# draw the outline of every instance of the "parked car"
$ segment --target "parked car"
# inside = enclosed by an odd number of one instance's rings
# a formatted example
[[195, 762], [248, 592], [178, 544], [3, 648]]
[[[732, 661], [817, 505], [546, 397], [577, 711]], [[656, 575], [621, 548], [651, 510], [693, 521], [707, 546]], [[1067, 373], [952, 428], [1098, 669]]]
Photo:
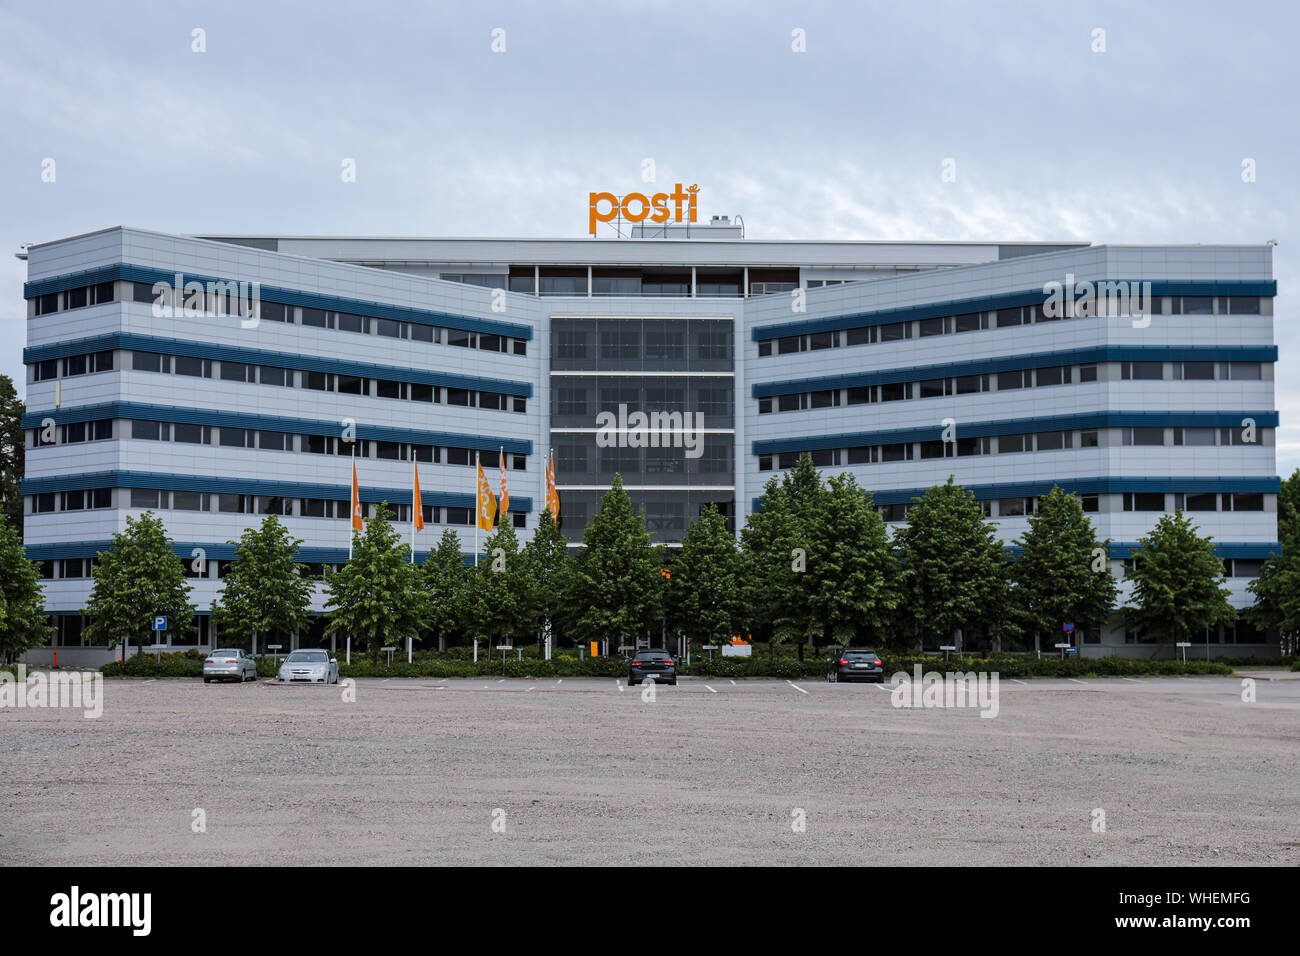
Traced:
[[827, 682], [851, 681], [860, 679], [880, 682], [884, 681], [883, 661], [873, 649], [846, 648], [836, 657], [829, 659]]
[[232, 680], [243, 682], [247, 680], [257, 680], [257, 665], [255, 659], [242, 649], [218, 649], [211, 652], [204, 661], [203, 672], [204, 682]]
[[305, 649], [291, 652], [280, 667], [277, 676], [277, 681], [284, 682], [339, 683], [339, 663], [324, 650]]
[[636, 652], [629, 664], [628, 682], [629, 686], [635, 685], [647, 678], [652, 678], [656, 683], [677, 684], [676, 663], [667, 650], [657, 649], [648, 649]]

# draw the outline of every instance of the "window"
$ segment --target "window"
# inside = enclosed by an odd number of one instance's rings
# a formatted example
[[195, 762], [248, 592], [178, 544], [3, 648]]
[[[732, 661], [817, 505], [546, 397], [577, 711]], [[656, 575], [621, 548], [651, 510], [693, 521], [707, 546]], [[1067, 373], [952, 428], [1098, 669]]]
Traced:
[[1259, 297], [1250, 297], [1232, 296], [1222, 300], [1229, 305], [1230, 314], [1244, 314], [1257, 315], [1261, 314], [1261, 301]]
[[838, 390], [823, 390], [810, 393], [810, 408], [819, 408], [834, 407], [839, 405], [839, 396], [840, 394]]
[[846, 344], [850, 346], [875, 343], [877, 339], [876, 327], [861, 327], [846, 330]]
[[1035, 373], [1037, 387], [1067, 384], [1069, 381], [1068, 368], [1058, 366], [1037, 369]]
[[1215, 362], [1184, 362], [1177, 365], [1179, 376], [1182, 380], [1215, 380]]
[[772, 354], [772, 340], [763, 340], [758, 343], [758, 354], [760, 357], [769, 356]]
[[59, 293], [51, 293], [36, 297], [35, 302], [35, 314], [39, 316], [58, 312], [59, 302]]
[[1095, 430], [1080, 431], [1080, 448], [1090, 448], [1099, 447], [1099, 432]]
[[420, 383], [409, 383], [408, 393], [410, 400], [431, 403], [436, 402], [436, 390], [434, 386]]
[[998, 309], [996, 315], [996, 327], [1001, 328], [1021, 325], [1023, 321], [1021, 308], [1010, 308], [1008, 309]]
[[41, 513], [52, 512], [56, 510], [56, 493], [51, 492], [38, 494], [33, 496], [33, 509], [34, 513]]
[[1218, 511], [1217, 493], [1175, 493], [1175, 510], [1192, 511]]
[[1216, 429], [1209, 427], [1194, 427], [1190, 428], [1174, 428], [1174, 445], [1201, 446], [1214, 446], [1216, 442]]
[[931, 318], [929, 319], [923, 319], [918, 322], [918, 331], [919, 337], [926, 337], [944, 334], [949, 330], [947, 326], [948, 320], [945, 318]]
[[1122, 362], [1121, 367], [1121, 379], [1126, 380], [1161, 380], [1163, 376], [1163, 362]]
[[87, 373], [87, 355], [79, 355], [77, 356], [71, 356], [64, 359], [64, 376], [75, 376]]
[[1226, 445], [1237, 446], [1261, 443], [1260, 433], [1256, 431], [1250, 436], [1252, 440], [1247, 440], [1247, 428], [1225, 427], [1220, 429], [1220, 445]]
[[1016, 370], [997, 373], [997, 387], [998, 391], [1022, 388], [1032, 385], [1032, 372], [1028, 370]]
[[229, 381], [248, 382], [253, 380], [253, 367], [242, 363], [227, 361], [221, 361], [220, 366], [220, 379]]
[[998, 453], [1014, 453], [1026, 451], [1026, 438], [1029, 436], [1021, 435], [1003, 435], [998, 438]]
[[132, 439], [156, 440], [169, 440], [170, 430], [166, 424], [152, 421], [131, 420], [131, 435]]
[[1058, 450], [1070, 447], [1070, 434], [1066, 432], [1048, 432], [1035, 435], [1037, 451]]
[[159, 500], [160, 492], [156, 490], [144, 489], [130, 489], [130, 507], [134, 508], [157, 509], [160, 507]]
[[365, 395], [369, 395], [369, 379], [344, 375], [337, 375], [337, 391], [344, 394]]
[[1083, 383], [1097, 382], [1098, 378], [1098, 371], [1096, 365], [1081, 365], [1079, 368], [1079, 375], [1078, 382]]
[[199, 425], [177, 423], [172, 426], [173, 440], [177, 442], [199, 444], [205, 444], [210, 443], [210, 431], [208, 427]]
[[820, 350], [832, 348], [837, 345], [837, 332], [812, 333], [809, 338], [810, 346], [810, 350]]
[[259, 431], [257, 435], [258, 448], [282, 451], [292, 450], [292, 437], [283, 432]]
[[448, 387], [446, 391], [447, 397], [447, 404], [463, 406], [471, 406], [473, 393], [469, 390], [457, 388]]
[[182, 491], [174, 491], [172, 495], [172, 508], [176, 510], [205, 511], [206, 495], [200, 492]]
[[911, 322], [903, 322], [879, 326], [879, 341], [883, 342], [907, 339], [911, 338]]
[[251, 447], [252, 443], [250, 439], [251, 433], [244, 429], [222, 426], [219, 430], [219, 445], [225, 447]]
[[847, 405], [867, 404], [874, 400], [874, 386], [860, 386], [847, 389]]
[[987, 313], [967, 313], [955, 317], [955, 331], [958, 333], [988, 329]]
[[847, 449], [847, 464], [851, 465], [858, 464], [867, 464], [872, 463], [878, 460], [875, 447], [871, 446], [856, 446]]
[[911, 443], [894, 443], [880, 446], [880, 461], [885, 462], [908, 461], [912, 460], [912, 447]]
[[131, 356], [131, 370], [157, 372], [170, 372], [170, 358], [157, 354], [139, 351], [132, 351]]
[[175, 374], [199, 377], [211, 377], [211, 364], [210, 360], [201, 359], [183, 356], [175, 356], [173, 360]]
[[1124, 428], [1123, 433], [1124, 439], [1123, 443], [1128, 446], [1162, 446], [1164, 442], [1164, 428]]
[[305, 326], [324, 328], [334, 328], [330, 314], [322, 310], [313, 308], [303, 307], [301, 310], [301, 324]]
[[1227, 363], [1229, 371], [1229, 379], [1236, 381], [1258, 381], [1262, 379], [1261, 364], [1256, 362], [1232, 362]]
[[332, 391], [334, 377], [331, 373], [311, 372], [303, 372], [303, 387], [309, 389], [325, 391]]
[[932, 440], [919, 443], [919, 457], [922, 459], [934, 459], [946, 457], [948, 443], [940, 440]]
[[785, 395], [778, 396], [777, 406], [777, 410], [782, 412], [789, 411], [798, 410], [804, 407], [804, 394], [800, 393]]
[[1087, 494], [1079, 496], [1082, 509], [1085, 513], [1095, 513], [1099, 512], [1099, 495], [1095, 494]]
[[1157, 511], [1163, 511], [1165, 506], [1164, 493], [1124, 493], [1124, 510], [1144, 512]]
[[941, 397], [949, 393], [950, 380], [946, 379], [933, 379], [929, 380], [924, 380], [919, 383], [919, 398]]
[[70, 290], [65, 293], [65, 309], [71, 309], [80, 308], [87, 305], [87, 298], [88, 289], [84, 287]]
[[348, 313], [336, 313], [337, 330], [366, 334], [370, 332], [370, 321], [369, 317]]
[[42, 381], [54, 379], [58, 377], [58, 359], [52, 359], [34, 363], [34, 381]]
[[1181, 311], [1183, 315], [1204, 314], [1212, 314], [1213, 310], [1213, 297], [1205, 296], [1184, 296], [1182, 299], [1182, 307]]
[[986, 437], [959, 437], [956, 442], [956, 452], [958, 457], [990, 453], [990, 439]]
[[1224, 495], [1224, 511], [1264, 511], [1263, 493], [1233, 493]]
[[911, 398], [911, 382], [899, 382], [901, 383], [884, 384], [880, 386], [880, 401], [883, 402], [906, 400]]
[[800, 351], [800, 336], [781, 337], [777, 341], [777, 350], [778, 354], [788, 354]]
[[956, 394], [968, 394], [989, 390], [989, 375], [970, 375], [957, 377], [954, 381]]

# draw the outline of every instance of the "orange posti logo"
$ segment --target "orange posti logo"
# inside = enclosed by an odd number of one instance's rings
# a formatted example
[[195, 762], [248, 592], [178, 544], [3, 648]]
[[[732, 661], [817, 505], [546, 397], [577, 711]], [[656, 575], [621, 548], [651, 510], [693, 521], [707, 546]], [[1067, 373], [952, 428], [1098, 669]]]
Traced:
[[[672, 214], [674, 222], [680, 223], [684, 221], [691, 223], [697, 222], [697, 201], [699, 186], [694, 184], [684, 190], [682, 184], [677, 183], [672, 193], [656, 193], [650, 196], [640, 193], [629, 193], [621, 198], [609, 192], [589, 192], [589, 234], [596, 234], [598, 223], [612, 221], [617, 215], [634, 224], [648, 219], [655, 223], [666, 223]], [[686, 220], [683, 219], [683, 206], [686, 202]], [[602, 210], [602, 204], [608, 207]], [[673, 205], [670, 211], [669, 202]]]

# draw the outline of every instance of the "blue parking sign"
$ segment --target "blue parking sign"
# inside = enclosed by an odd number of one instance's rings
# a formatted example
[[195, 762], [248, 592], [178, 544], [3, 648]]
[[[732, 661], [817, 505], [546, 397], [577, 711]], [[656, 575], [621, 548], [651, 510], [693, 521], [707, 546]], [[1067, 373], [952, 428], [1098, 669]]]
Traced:
[[167, 631], [167, 616], [159, 616], [155, 616], [153, 620], [153, 631]]

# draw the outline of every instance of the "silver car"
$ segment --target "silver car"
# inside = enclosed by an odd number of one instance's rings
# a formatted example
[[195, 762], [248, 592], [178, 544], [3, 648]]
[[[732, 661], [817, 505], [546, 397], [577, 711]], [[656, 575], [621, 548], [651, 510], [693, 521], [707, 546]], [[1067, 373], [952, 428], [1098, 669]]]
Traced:
[[257, 679], [257, 665], [255, 659], [242, 649], [216, 649], [209, 654], [205, 660], [203, 670], [204, 682], [231, 680], [242, 682]]
[[280, 667], [276, 679], [282, 682], [339, 683], [338, 662], [324, 650], [305, 649], [291, 652]]

